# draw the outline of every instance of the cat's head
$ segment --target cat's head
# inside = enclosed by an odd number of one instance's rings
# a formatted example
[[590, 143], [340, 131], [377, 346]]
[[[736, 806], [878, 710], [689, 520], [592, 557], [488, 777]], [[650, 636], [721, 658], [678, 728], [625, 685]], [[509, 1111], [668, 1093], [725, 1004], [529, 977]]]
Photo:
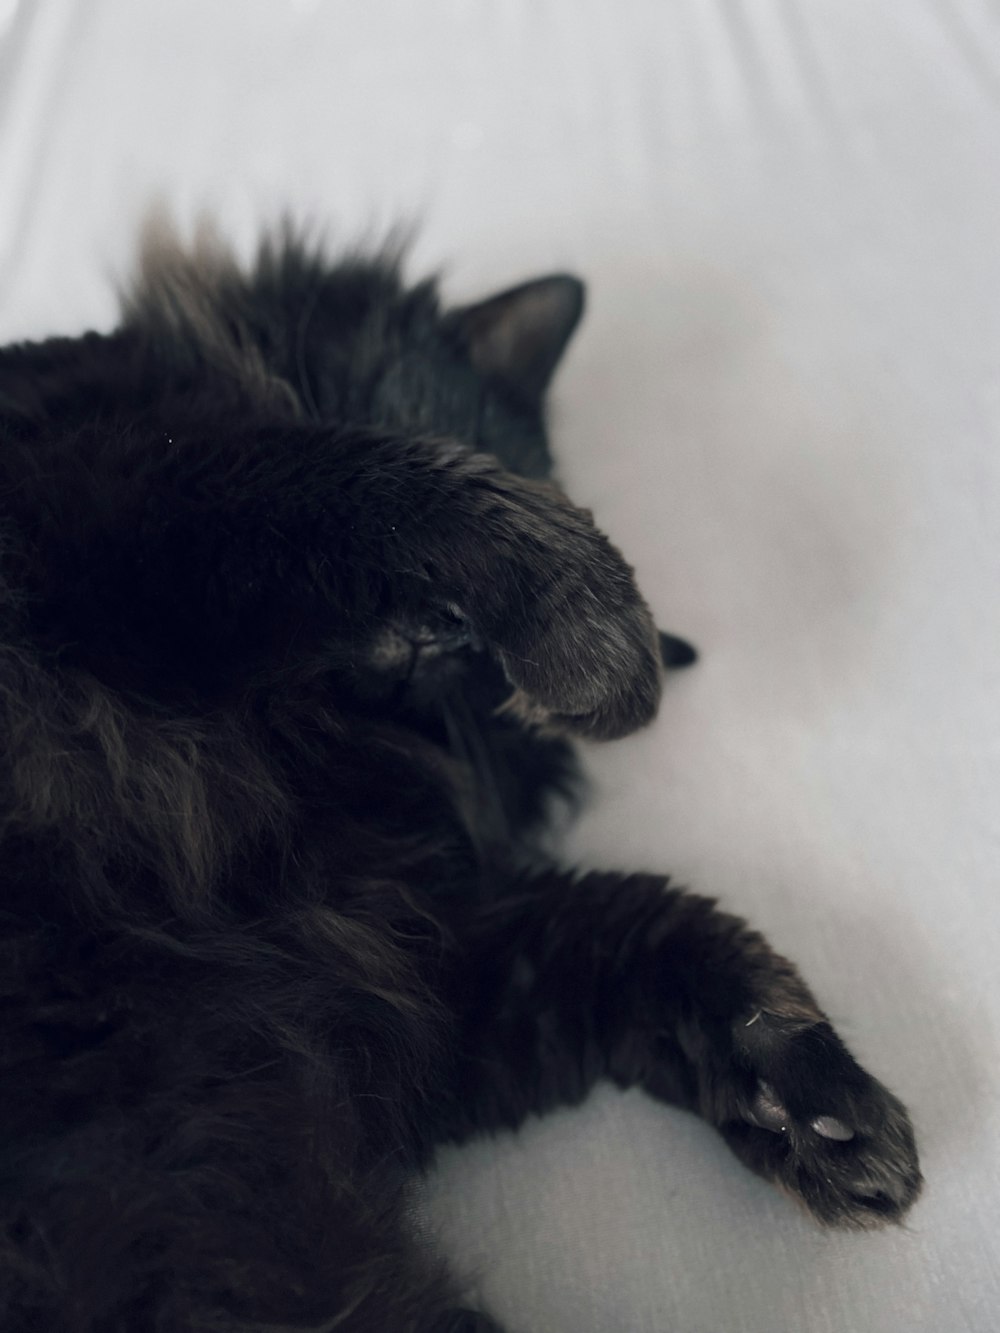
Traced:
[[575, 277], [557, 273], [525, 282], [480, 301], [451, 308], [442, 305], [435, 282], [407, 285], [401, 277], [398, 259], [390, 254], [363, 261], [343, 263], [323, 275], [322, 308], [316, 305], [303, 332], [297, 365], [284, 371], [311, 411], [323, 420], [368, 426], [395, 434], [445, 437], [497, 456], [506, 468], [525, 476], [543, 478], [552, 471], [544, 424], [544, 399], [559, 362], [580, 319], [584, 303], [584, 285]]
[[153, 217], [144, 232], [136, 281], [125, 297], [125, 322], [159, 345], [161, 366], [217, 394], [226, 379], [260, 412], [293, 410], [296, 416], [330, 424], [385, 430], [399, 436], [439, 436], [495, 454], [509, 470], [537, 478], [551, 471], [543, 421], [544, 396], [584, 309], [584, 288], [579, 279], [561, 272], [524, 282], [479, 301], [450, 307], [442, 302], [436, 280], [408, 283], [402, 274], [406, 247], [391, 239], [376, 251], [350, 253], [335, 262], [289, 227], [265, 239], [248, 273], [206, 223], [185, 246], [163, 219]]

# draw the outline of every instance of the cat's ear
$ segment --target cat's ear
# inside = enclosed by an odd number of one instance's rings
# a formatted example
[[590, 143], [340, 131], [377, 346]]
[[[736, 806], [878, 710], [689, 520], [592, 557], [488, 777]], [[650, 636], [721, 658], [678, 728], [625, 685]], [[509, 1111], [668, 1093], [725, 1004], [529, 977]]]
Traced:
[[565, 274], [556, 274], [534, 280], [505, 291], [479, 303], [456, 310], [452, 317], [474, 366], [484, 376], [500, 381], [523, 397], [534, 399], [541, 397], [582, 314], [584, 303], [584, 286], [577, 278]]

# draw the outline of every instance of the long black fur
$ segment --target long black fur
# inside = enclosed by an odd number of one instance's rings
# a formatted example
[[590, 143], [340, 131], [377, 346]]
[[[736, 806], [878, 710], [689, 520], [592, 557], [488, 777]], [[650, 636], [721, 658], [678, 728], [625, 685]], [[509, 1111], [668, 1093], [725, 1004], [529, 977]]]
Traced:
[[581, 1098], [597, 1077], [637, 1085], [708, 1117], [752, 1168], [778, 1181], [824, 1221], [866, 1226], [902, 1217], [921, 1183], [903, 1107], [851, 1059], [792, 967], [739, 921], [651, 876], [565, 875], [546, 862], [538, 846], [553, 796], [573, 792], [572, 734], [614, 738], [650, 721], [659, 700], [661, 659], [682, 665], [694, 651], [656, 630], [622, 556], [550, 482], [542, 396], [583, 306], [579, 282], [555, 275], [461, 310], [442, 310], [433, 283], [406, 287], [392, 255], [329, 261], [288, 234], [267, 242], [248, 273], [207, 237], [190, 252], [152, 237], [115, 333], [8, 347], [0, 353], [0, 1322], [2, 1333], [175, 1333], [290, 1329], [426, 1333], [494, 1326], [462, 1308], [449, 1276], [407, 1231], [406, 1184], [439, 1145]]

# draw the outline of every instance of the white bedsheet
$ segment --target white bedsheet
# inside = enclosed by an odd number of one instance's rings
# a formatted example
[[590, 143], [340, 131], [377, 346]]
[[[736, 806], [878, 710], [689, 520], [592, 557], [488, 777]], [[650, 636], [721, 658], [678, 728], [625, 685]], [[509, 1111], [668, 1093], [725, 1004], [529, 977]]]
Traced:
[[401, 216], [423, 220], [413, 270], [447, 262], [446, 291], [462, 299], [549, 268], [574, 268], [590, 282], [589, 316], [559, 381], [554, 430], [564, 483], [626, 550], [661, 622], [700, 645], [702, 664], [671, 682], [658, 723], [643, 735], [589, 752], [595, 797], [569, 848], [581, 863], [664, 869], [752, 917], [799, 964], [856, 1052], [911, 1105], [929, 1186], [907, 1229], [873, 1235], [827, 1235], [738, 1166], [706, 1126], [636, 1095], [602, 1090], [582, 1108], [531, 1125], [519, 1136], [445, 1153], [424, 1198], [427, 1223], [511, 1333], [990, 1333], [1000, 1325], [1000, 461], [1000, 9], [994, 0], [268, 0], [0, 0], [0, 340], [109, 325], [139, 217], [158, 197], [186, 223], [205, 207], [247, 248], [259, 224], [288, 209], [348, 238]]

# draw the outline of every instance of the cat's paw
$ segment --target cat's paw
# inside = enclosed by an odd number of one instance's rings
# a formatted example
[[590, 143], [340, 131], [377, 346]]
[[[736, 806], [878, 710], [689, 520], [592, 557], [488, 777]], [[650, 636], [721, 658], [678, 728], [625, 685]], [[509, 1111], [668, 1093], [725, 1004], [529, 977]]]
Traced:
[[425, 567], [503, 670], [515, 693], [509, 707], [528, 719], [602, 739], [616, 738], [647, 724], [656, 713], [662, 685], [661, 644], [650, 612], [637, 587], [633, 570], [586, 510], [576, 507], [553, 485], [508, 473], [485, 455], [451, 450], [437, 461], [463, 482], [449, 511], [449, 525], [440, 525], [426, 553]]
[[736, 1024], [734, 1064], [715, 1086], [716, 1124], [734, 1152], [751, 1168], [803, 1203], [819, 1220], [829, 1225], [872, 1227], [900, 1221], [917, 1198], [922, 1184], [912, 1127], [904, 1105], [855, 1061], [827, 1021], [805, 1026], [765, 1013], [758, 1013]]
[[661, 646], [652, 616], [636, 586], [633, 571], [605, 535], [596, 528], [588, 511], [576, 509], [555, 492], [541, 491], [530, 498], [546, 506], [537, 533], [544, 534], [545, 544], [526, 541], [496, 580], [496, 589], [504, 589], [504, 599], [491, 623], [479, 622], [484, 636], [517, 692], [511, 702], [513, 709], [526, 718], [599, 739], [620, 737], [648, 723], [656, 713], [662, 686]]
[[508, 678], [517, 688], [505, 707], [528, 722], [604, 741], [626, 735], [649, 723], [656, 714], [662, 687], [661, 664], [648, 612], [643, 604], [627, 606], [620, 603], [587, 620], [576, 615], [570, 604], [564, 613], [537, 627], [535, 637], [527, 651], [516, 655], [501, 647], [496, 653]]

